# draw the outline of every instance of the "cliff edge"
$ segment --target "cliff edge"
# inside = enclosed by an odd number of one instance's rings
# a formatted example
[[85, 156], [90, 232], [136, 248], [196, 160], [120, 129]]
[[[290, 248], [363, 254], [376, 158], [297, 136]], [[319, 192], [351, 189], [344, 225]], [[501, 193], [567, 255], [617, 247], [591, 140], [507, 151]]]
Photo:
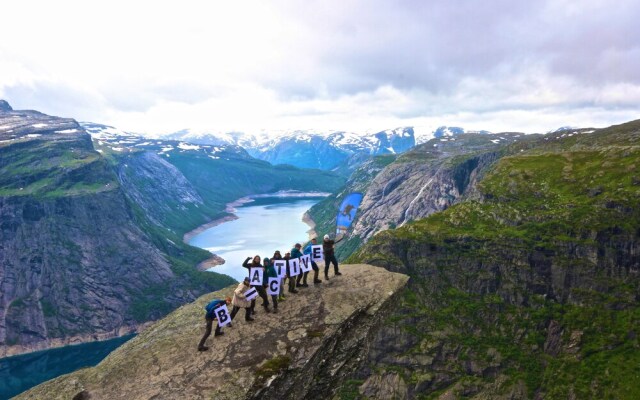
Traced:
[[299, 294], [289, 294], [277, 314], [267, 314], [260, 306], [254, 322], [245, 322], [241, 310], [232, 327], [223, 328], [224, 336], [208, 338], [209, 352], [197, 352], [197, 344], [204, 331], [204, 305], [212, 299], [232, 295], [235, 286], [203, 296], [168, 315], [116, 350], [97, 366], [66, 375], [40, 385], [16, 398], [23, 399], [114, 399], [118, 398], [155, 399], [187, 398], [192, 399], [273, 399], [330, 398], [336, 394], [343, 380], [365, 360], [373, 337], [394, 306], [397, 294], [409, 280], [408, 276], [363, 264], [341, 266], [343, 276], [334, 277], [320, 285], [300, 289]]

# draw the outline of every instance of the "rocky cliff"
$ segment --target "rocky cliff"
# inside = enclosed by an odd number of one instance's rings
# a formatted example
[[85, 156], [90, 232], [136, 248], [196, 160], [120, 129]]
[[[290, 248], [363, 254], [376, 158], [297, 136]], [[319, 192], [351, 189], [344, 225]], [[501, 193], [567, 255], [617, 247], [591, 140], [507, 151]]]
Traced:
[[412, 276], [400, 305], [390, 318], [402, 324], [383, 328], [373, 340], [366, 365], [349, 378], [355, 391], [381, 399], [382, 389], [398, 398], [553, 399], [637, 399], [640, 395], [640, 343], [638, 339], [640, 315], [640, 121], [600, 130], [571, 131], [540, 137], [531, 142], [513, 144], [511, 155], [500, 159], [477, 185], [479, 195], [428, 217], [376, 235], [351, 259], [367, 262]]
[[35, 111], [16, 111], [4, 106], [0, 114], [0, 356], [14, 354], [74, 342], [115, 336], [134, 329], [138, 323], [160, 317], [172, 309], [195, 298], [202, 293], [228, 284], [231, 280], [216, 274], [207, 274], [188, 269], [188, 264], [204, 258], [196, 249], [189, 249], [181, 244], [171, 243], [160, 233], [141, 229], [149, 221], [138, 205], [127, 198], [109, 162], [94, 150], [90, 136], [74, 120], [48, 116]]
[[460, 133], [453, 137], [443, 136], [418, 146], [399, 156], [377, 157], [362, 164], [351, 176], [344, 189], [313, 207], [308, 214], [318, 225], [316, 231], [323, 233], [335, 232], [335, 213], [342, 199], [350, 193], [359, 192], [364, 194], [359, 210], [345, 240], [337, 249], [338, 257], [346, 257], [362, 243], [366, 242], [376, 233], [390, 228], [394, 228], [443, 210], [464, 199], [475, 196], [477, 183], [484, 173], [489, 168], [500, 158], [509, 153], [509, 145], [521, 141], [530, 142], [534, 136], [524, 138], [522, 134], [506, 133], [492, 135], [475, 133], [467, 134]]
[[18, 399], [111, 399], [116, 398], [155, 399], [327, 399], [350, 394], [341, 390], [347, 376], [360, 367], [367, 358], [372, 338], [381, 327], [398, 325], [387, 320], [387, 316], [396, 305], [398, 294], [407, 281], [407, 276], [366, 265], [343, 265], [344, 274], [318, 286], [303, 289], [280, 304], [280, 314], [269, 314], [259, 311], [255, 321], [249, 323], [238, 317], [231, 328], [223, 328], [224, 336], [209, 338], [210, 351], [200, 353], [195, 349], [204, 329], [204, 305], [213, 298], [219, 298], [232, 293], [233, 287], [201, 297], [193, 303], [182, 307], [147, 329], [115, 351], [97, 366], [54, 379], [20, 395]]

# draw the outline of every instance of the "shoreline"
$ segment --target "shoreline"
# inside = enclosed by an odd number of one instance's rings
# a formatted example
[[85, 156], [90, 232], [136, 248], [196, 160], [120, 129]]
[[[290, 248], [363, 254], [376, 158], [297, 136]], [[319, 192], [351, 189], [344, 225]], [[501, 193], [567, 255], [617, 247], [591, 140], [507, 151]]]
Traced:
[[50, 339], [30, 345], [22, 345], [6, 346], [0, 353], [0, 360], [11, 357], [29, 354], [41, 351], [46, 351], [64, 347], [78, 345], [115, 339], [132, 334], [138, 334], [156, 321], [148, 321], [140, 324], [124, 326], [120, 327], [115, 331], [90, 334], [80, 335], [69, 337], [63, 339], [57, 338]]
[[[188, 232], [183, 235], [183, 242], [187, 244], [192, 238], [206, 230], [230, 221], [238, 219], [234, 212], [236, 212], [236, 208], [245, 204], [253, 201], [258, 198], [267, 198], [271, 197], [286, 198], [323, 197], [327, 197], [331, 193], [322, 192], [278, 191], [274, 193], [250, 195], [235, 200], [226, 204], [225, 211], [228, 215], [211, 221], [200, 226]], [[214, 253], [209, 252], [213, 255], [197, 265], [197, 269], [201, 271], [205, 271], [216, 266], [223, 265], [226, 261], [221, 257]], [[307, 232], [309, 240], [316, 235], [315, 228], [315, 223], [308, 214], [306, 211], [301, 220], [311, 228]]]

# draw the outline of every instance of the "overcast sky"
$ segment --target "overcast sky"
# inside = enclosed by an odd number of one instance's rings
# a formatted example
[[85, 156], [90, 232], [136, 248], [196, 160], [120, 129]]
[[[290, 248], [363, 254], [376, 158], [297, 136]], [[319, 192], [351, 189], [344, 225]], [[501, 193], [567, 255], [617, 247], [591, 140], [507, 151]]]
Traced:
[[427, 130], [442, 125], [497, 131], [544, 132], [564, 125], [601, 127], [640, 118], [640, 2], [636, 0], [468, 1], [447, 0], [231, 1], [36, 1], [5, 1], [0, 10], [0, 95], [17, 109], [36, 109], [50, 114], [109, 124], [125, 130], [159, 134], [186, 128], [216, 132], [241, 131], [250, 133], [297, 129], [369, 131], [412, 125]]

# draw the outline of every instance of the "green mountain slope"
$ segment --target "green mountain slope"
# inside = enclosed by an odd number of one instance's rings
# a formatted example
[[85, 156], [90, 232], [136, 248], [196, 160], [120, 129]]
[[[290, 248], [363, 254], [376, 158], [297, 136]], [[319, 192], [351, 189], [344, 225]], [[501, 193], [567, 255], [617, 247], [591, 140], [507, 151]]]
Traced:
[[634, 399], [640, 397], [640, 344], [637, 337], [640, 318], [640, 120], [589, 133], [548, 135], [533, 142], [511, 144], [510, 156], [500, 159], [480, 183], [477, 200], [462, 202], [429, 217], [377, 235], [351, 258], [409, 274], [412, 278], [405, 297], [385, 331], [379, 335], [366, 367], [355, 377], [362, 381], [380, 380], [385, 370], [405, 382], [409, 398], [434, 398], [441, 394], [478, 398], [589, 398]]

